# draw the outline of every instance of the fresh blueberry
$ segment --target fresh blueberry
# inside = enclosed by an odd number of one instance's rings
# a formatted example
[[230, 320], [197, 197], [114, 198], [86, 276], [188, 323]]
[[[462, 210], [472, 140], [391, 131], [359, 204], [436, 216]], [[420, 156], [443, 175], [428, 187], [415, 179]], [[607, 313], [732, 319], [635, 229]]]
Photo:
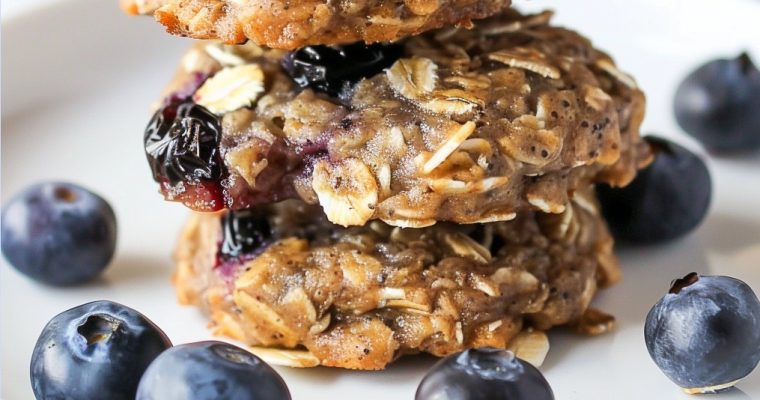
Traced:
[[743, 53], [735, 59], [721, 59], [708, 62], [687, 76], [677, 89], [674, 101], [675, 116], [681, 127], [688, 133], [703, 143], [707, 148], [721, 152], [744, 151], [760, 148], [760, 72], [747, 54]]
[[551, 388], [541, 372], [530, 364], [516, 357], [510, 351], [488, 348], [467, 350], [449, 356], [436, 363], [423, 379], [416, 392], [415, 400], [520, 400], [524, 399], [539, 400], [553, 400], [554, 396]]
[[44, 328], [33, 350], [30, 369], [32, 388], [37, 399], [60, 399], [75, 400], [108, 399], [113, 400], [134, 399], [140, 378], [151, 362], [162, 352], [172, 346], [169, 340], [159, 328], [139, 312], [125, 306], [109, 301], [97, 301], [75, 307], [52, 318]]
[[291, 396], [285, 383], [279, 374], [262, 360], [245, 350], [233, 345], [217, 341], [207, 341], [176, 346], [161, 354], [146, 371], [140, 382], [136, 398], [140, 400], [290, 400]]
[[715, 392], [732, 386], [740, 379], [748, 375], [757, 365], [760, 360], [760, 302], [750, 287], [742, 281], [727, 276], [702, 276], [692, 273], [672, 283], [669, 293], [656, 303], [647, 316], [645, 327], [645, 342], [650, 355], [659, 368], [673, 381], [689, 393], [700, 393]]
[[144, 141], [145, 151], [156, 182], [167, 181], [173, 185], [183, 182], [196, 183], [201, 180], [216, 180], [222, 176], [222, 164], [219, 152], [219, 143], [221, 139], [221, 123], [215, 115], [202, 106], [191, 101], [170, 103], [156, 112], [145, 130]]
[[253, 255], [265, 246], [272, 237], [272, 230], [266, 215], [256, 209], [244, 209], [246, 210], [230, 211], [222, 217], [222, 221], [223, 235], [219, 253], [222, 261], [227, 261], [231, 259], [239, 259], [247, 255]]
[[645, 138], [654, 150], [656, 157], [652, 164], [640, 172], [631, 184], [624, 188], [611, 188], [606, 185], [597, 185], [597, 191], [604, 215], [615, 237], [622, 241], [639, 244], [654, 243], [668, 241], [683, 236], [694, 229], [702, 222], [710, 206], [712, 186], [709, 172], [703, 161], [690, 151], [668, 140], [650, 136]]
[[101, 197], [79, 186], [69, 183], [48, 182], [31, 186], [11, 199], [2, 212], [2, 251], [7, 259], [17, 270], [34, 279], [50, 285], [63, 286], [84, 282], [100, 274], [110, 262], [114, 253], [117, 235], [117, 225], [115, 215], [109, 204]]
[[308, 87], [337, 98], [345, 89], [349, 88], [363, 78], [368, 78], [391, 66], [403, 53], [403, 46], [399, 44], [378, 44], [366, 45], [362, 43], [355, 43], [341, 46], [308, 46], [291, 53], [283, 59], [283, 67], [299, 86]]

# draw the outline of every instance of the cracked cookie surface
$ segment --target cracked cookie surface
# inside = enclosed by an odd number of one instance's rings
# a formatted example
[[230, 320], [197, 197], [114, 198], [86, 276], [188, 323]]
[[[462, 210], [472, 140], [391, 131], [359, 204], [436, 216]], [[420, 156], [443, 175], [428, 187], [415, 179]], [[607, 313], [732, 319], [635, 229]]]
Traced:
[[321, 0], [292, 1], [281, 0], [121, 0], [122, 9], [131, 14], [153, 15], [171, 34], [201, 39], [217, 39], [234, 45], [248, 41], [271, 48], [294, 49], [309, 45], [343, 44], [359, 41], [368, 43], [397, 40], [408, 35], [414, 35], [440, 27], [457, 25], [470, 26], [473, 19], [485, 18], [510, 7], [510, 0], [346, 0], [340, 2]]
[[[442, 221], [477, 223], [510, 220], [522, 211], [563, 212], [573, 191], [599, 181], [623, 187], [652, 156], [647, 146], [640, 140], [639, 129], [644, 113], [644, 97], [632, 78], [616, 68], [609, 56], [593, 48], [588, 40], [570, 30], [549, 26], [550, 13], [523, 16], [512, 11], [479, 22], [472, 30], [454, 28], [434, 31], [401, 41], [397, 60], [388, 60], [389, 68], [346, 84], [337, 96], [330, 96], [316, 87], [300, 88], [289, 74], [294, 57], [283, 51], [262, 49], [253, 45], [237, 46], [203, 43], [194, 47], [185, 57], [175, 79], [166, 90], [162, 109], [153, 118], [167, 125], [163, 133], [185, 127], [184, 135], [203, 125], [212, 133], [198, 138], [215, 137], [219, 158], [203, 160], [221, 167], [211, 178], [197, 167], [197, 157], [186, 163], [202, 174], [171, 180], [153, 170], [167, 200], [180, 201], [197, 210], [241, 209], [294, 197], [322, 206], [330, 221], [345, 226], [360, 226], [376, 218], [394, 226], [423, 227]], [[177, 101], [202, 106], [215, 121], [204, 123], [177, 117]], [[148, 144], [153, 149], [165, 140], [160, 136]], [[315, 67], [310, 72], [330, 73]]]
[[613, 243], [590, 192], [577, 192], [562, 214], [521, 213], [513, 221], [474, 225], [439, 224], [423, 229], [397, 228], [375, 220], [364, 227], [342, 228], [328, 222], [317, 208], [293, 200], [231, 217], [232, 213], [193, 213], [184, 230], [176, 249], [177, 269], [174, 278], [180, 303], [197, 305], [208, 314], [214, 332], [245, 342], [269, 361], [290, 366], [305, 367], [320, 365], [356, 369], [381, 369], [402, 355], [422, 352], [443, 356], [471, 347], [512, 348], [522, 357], [539, 364], [549, 347], [544, 331], [556, 325], [574, 324], [577, 331], [595, 335], [612, 328], [614, 319], [588, 307], [597, 290], [618, 281], [620, 274], [612, 249]]

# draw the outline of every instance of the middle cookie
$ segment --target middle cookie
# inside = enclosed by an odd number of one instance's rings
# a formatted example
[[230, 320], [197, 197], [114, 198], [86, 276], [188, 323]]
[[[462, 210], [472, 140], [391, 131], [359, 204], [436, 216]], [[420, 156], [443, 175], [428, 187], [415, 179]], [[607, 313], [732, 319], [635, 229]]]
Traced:
[[322, 206], [329, 221], [345, 226], [362, 225], [374, 218], [401, 227], [425, 227], [440, 221], [475, 223], [510, 220], [520, 211], [564, 212], [570, 192], [594, 182], [606, 182], [614, 186], [626, 185], [651, 155], [639, 138], [639, 128], [644, 112], [644, 96], [630, 77], [619, 71], [607, 55], [593, 48], [588, 40], [566, 29], [549, 26], [550, 12], [526, 17], [511, 11], [478, 23], [473, 30], [449, 29], [434, 31], [390, 45], [323, 47], [307, 47], [291, 53], [254, 47], [201, 43], [189, 51], [145, 134], [146, 151], [155, 178], [167, 200], [179, 201], [196, 210], [241, 209], [294, 197]]

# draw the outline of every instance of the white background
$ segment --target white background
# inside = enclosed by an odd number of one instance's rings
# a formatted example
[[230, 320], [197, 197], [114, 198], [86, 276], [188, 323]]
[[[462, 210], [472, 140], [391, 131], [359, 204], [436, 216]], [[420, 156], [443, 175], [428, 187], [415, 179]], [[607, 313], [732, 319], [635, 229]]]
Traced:
[[2, 7], [3, 18], [14, 17], [20, 14], [34, 10], [55, 2], [60, 0], [4, 0], [0, 2], [0, 7]]
[[[51, 289], [31, 282], [0, 261], [0, 351], [2, 374], [1, 398], [11, 400], [32, 398], [28, 375], [29, 355], [42, 326], [57, 312], [100, 297], [122, 302], [146, 313], [178, 343], [209, 338], [204, 319], [194, 309], [177, 306], [168, 280], [171, 272], [171, 248], [186, 212], [181, 206], [162, 202], [149, 175], [141, 149], [142, 130], [149, 117], [147, 109], [168, 79], [188, 40], [170, 37], [150, 19], [128, 18], [117, 11], [116, 0], [73, 0], [35, 9], [41, 0], [2, 0], [2, 201], [31, 182], [46, 179], [67, 179], [89, 186], [112, 201], [120, 220], [120, 239], [116, 260], [102, 279], [77, 289]], [[599, 296], [597, 306], [618, 316], [619, 326], [615, 333], [592, 339], [580, 339], [561, 331], [551, 334], [552, 349], [543, 368], [559, 399], [688, 399], [651, 363], [643, 343], [643, 319], [651, 305], [664, 293], [670, 280], [691, 271], [737, 276], [760, 291], [760, 154], [739, 157], [708, 159], [715, 185], [714, 205], [706, 223], [694, 234], [676, 243], [648, 248], [620, 249], [625, 275], [624, 282]], [[555, 23], [570, 26], [593, 38], [597, 46], [613, 54], [621, 68], [634, 74], [649, 97], [645, 131], [669, 136], [700, 152], [700, 148], [677, 128], [671, 113], [672, 94], [679, 79], [701, 62], [717, 56], [733, 56], [746, 47], [760, 60], [760, 0], [530, 0], [514, 0], [517, 6], [530, 11], [550, 7], [558, 11]], [[331, 369], [281, 370], [296, 399], [411, 399], [417, 383], [432, 359], [413, 356], [380, 373], [349, 372]], [[742, 391], [723, 395], [720, 399], [760, 399], [760, 370], [739, 385]]]

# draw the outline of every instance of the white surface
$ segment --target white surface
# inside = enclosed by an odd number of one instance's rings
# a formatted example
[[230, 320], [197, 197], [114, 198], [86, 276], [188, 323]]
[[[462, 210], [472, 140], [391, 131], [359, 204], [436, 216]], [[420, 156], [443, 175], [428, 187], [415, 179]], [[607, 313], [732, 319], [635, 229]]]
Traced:
[[[149, 117], [147, 109], [171, 74], [187, 40], [169, 37], [149, 19], [129, 19], [118, 12], [115, 1], [77, 0], [3, 16], [2, 29], [2, 202], [27, 184], [44, 179], [68, 179], [88, 186], [112, 201], [120, 221], [117, 259], [102, 279], [77, 289], [50, 289], [25, 279], [2, 261], [0, 281], [0, 345], [3, 400], [32, 399], [28, 374], [30, 352], [42, 327], [52, 315], [83, 302], [105, 298], [125, 303], [147, 314], [177, 343], [210, 338], [203, 319], [195, 309], [176, 305], [170, 283], [171, 249], [186, 212], [180, 205], [162, 202], [145, 164], [141, 143], [142, 131]], [[665, 246], [620, 251], [625, 273], [624, 282], [599, 296], [597, 306], [618, 316], [619, 328], [615, 333], [592, 339], [578, 338], [564, 332], [551, 333], [552, 349], [543, 368], [559, 399], [688, 399], [651, 363], [643, 342], [643, 320], [649, 308], [666, 290], [670, 280], [691, 271], [737, 276], [760, 290], [760, 154], [741, 158], [709, 160], [716, 188], [713, 210], [703, 227], [687, 239]], [[615, 56], [622, 68], [635, 75], [649, 97], [646, 131], [657, 131], [693, 145], [674, 125], [670, 103], [677, 80], [701, 61], [717, 56], [730, 56], [747, 47], [760, 59], [760, 0], [736, 0], [716, 1], [602, 0], [514, 0], [523, 9], [555, 8], [559, 11], [555, 22], [578, 28]], [[296, 399], [410, 399], [431, 358], [407, 358], [383, 372], [366, 373], [327, 369], [294, 370], [280, 369]], [[760, 399], [760, 369], [739, 385], [742, 391], [725, 394], [720, 399]], [[3, 12], [9, 6], [30, 0], [3, 0]]]
[[2, 12], [3, 18], [11, 18], [19, 15], [25, 13], [39, 9], [49, 5], [60, 0], [2, 0], [0, 7]]

